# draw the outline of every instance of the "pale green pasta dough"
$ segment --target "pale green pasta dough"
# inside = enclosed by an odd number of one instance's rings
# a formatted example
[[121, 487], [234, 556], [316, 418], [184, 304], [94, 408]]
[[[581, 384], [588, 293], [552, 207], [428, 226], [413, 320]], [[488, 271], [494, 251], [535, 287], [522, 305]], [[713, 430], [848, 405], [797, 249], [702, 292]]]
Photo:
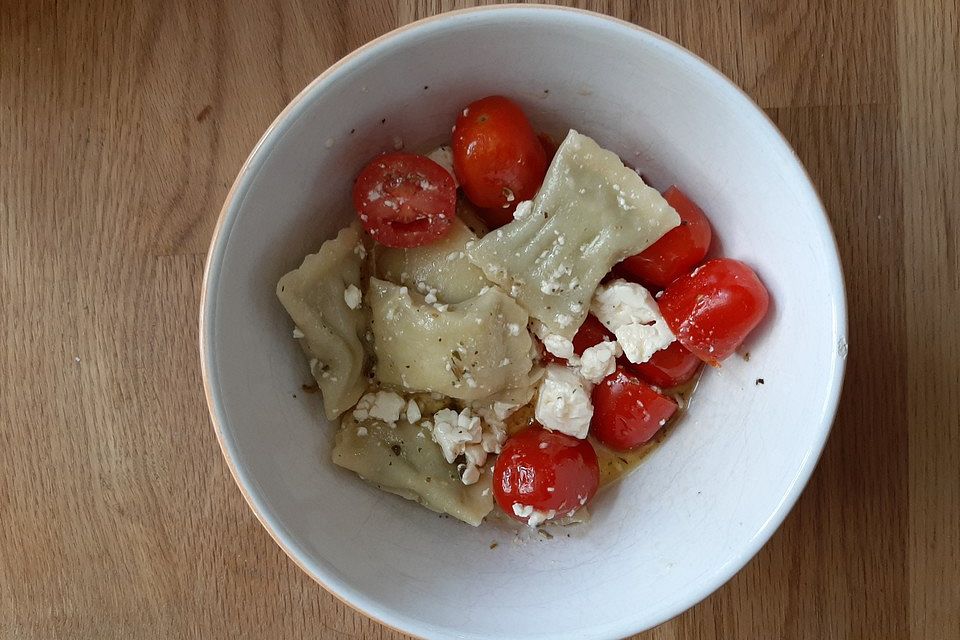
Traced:
[[571, 339], [587, 315], [594, 289], [616, 263], [643, 250], [679, 223], [679, 216], [655, 189], [648, 187], [634, 171], [624, 166], [616, 154], [603, 149], [592, 139], [571, 130], [551, 163], [542, 186], [532, 203], [518, 206], [518, 218], [474, 243], [467, 251], [470, 260], [482, 269], [486, 276], [511, 293], [529, 313], [546, 327], [548, 333]]
[[476, 236], [461, 220], [455, 220], [447, 234], [439, 241], [420, 247], [404, 249], [375, 245], [373, 253], [374, 273], [378, 278], [414, 289], [426, 295], [432, 289], [437, 300], [443, 303], [457, 303], [476, 296], [484, 286], [491, 284], [480, 269], [467, 259], [465, 254], [467, 242], [476, 241]]
[[483, 473], [475, 484], [465, 485], [461, 482], [456, 465], [447, 463], [440, 448], [431, 438], [430, 431], [402, 420], [393, 428], [377, 420], [357, 421], [348, 413], [343, 419], [333, 450], [333, 463], [356, 473], [364, 479], [379, 488], [417, 502], [434, 511], [447, 514], [477, 527], [493, 507], [489, 472]]
[[306, 257], [300, 267], [283, 276], [276, 287], [278, 297], [297, 327], [295, 332], [308, 359], [312, 373], [322, 393], [325, 413], [328, 419], [333, 420], [356, 403], [366, 388], [365, 369], [366, 358], [362, 341], [369, 325], [369, 312], [363, 304], [352, 310], [345, 300], [345, 293], [350, 285], [362, 289], [361, 273], [366, 249], [363, 236], [356, 224], [340, 231], [335, 239], [324, 242], [319, 251]]
[[423, 296], [406, 288], [371, 277], [368, 295], [374, 320], [372, 324], [377, 365], [376, 372], [380, 382], [410, 391], [432, 391], [454, 398], [468, 401], [486, 397], [506, 389], [527, 386], [533, 361], [531, 355], [532, 341], [526, 328], [528, 314], [512, 299], [494, 286], [475, 297], [455, 305], [426, 304]]

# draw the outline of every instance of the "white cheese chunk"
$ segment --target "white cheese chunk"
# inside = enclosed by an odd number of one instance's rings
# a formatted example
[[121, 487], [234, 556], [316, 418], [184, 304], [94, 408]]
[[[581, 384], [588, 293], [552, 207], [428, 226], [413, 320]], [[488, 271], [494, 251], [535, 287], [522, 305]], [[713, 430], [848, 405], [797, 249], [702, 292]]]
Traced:
[[422, 423], [431, 429], [433, 439], [440, 447], [446, 461], [451, 464], [462, 454], [467, 462], [462, 466], [461, 480], [465, 486], [478, 482], [489, 453], [499, 453], [506, 438], [506, 431], [500, 426], [483, 424], [478, 416], [474, 415], [469, 406], [460, 412], [450, 409], [443, 409], [434, 414], [433, 423], [426, 422]]
[[526, 524], [531, 527], [536, 527], [546, 521], [554, 518], [556, 515], [556, 510], [550, 510], [545, 512], [536, 510], [530, 505], [525, 505], [518, 503], [513, 503], [512, 508], [514, 514], [521, 518], [527, 518]]
[[653, 354], [671, 344], [676, 339], [660, 312], [657, 304], [652, 295], [643, 286], [620, 279], [598, 287], [591, 302], [591, 311], [615, 336], [628, 360], [634, 363], [642, 363], [648, 361]]
[[582, 439], [587, 436], [593, 411], [588, 384], [572, 369], [561, 365], [551, 364], [546, 367], [535, 407], [535, 418], [547, 429], [563, 433]]
[[393, 391], [380, 391], [368, 393], [360, 398], [353, 412], [354, 418], [361, 421], [370, 418], [378, 419], [392, 426], [398, 421], [406, 404], [405, 400], [398, 394]]
[[419, 406], [414, 399], [410, 399], [406, 408], [406, 419], [408, 423], [413, 424], [420, 420], [422, 416]]
[[360, 290], [357, 286], [351, 284], [344, 290], [344, 299], [347, 305], [351, 309], [356, 309], [360, 307], [362, 299], [362, 294]]
[[616, 358], [623, 353], [618, 341], [605, 341], [584, 350], [580, 360], [580, 375], [593, 384], [597, 384], [604, 378], [614, 372], [616, 367]]

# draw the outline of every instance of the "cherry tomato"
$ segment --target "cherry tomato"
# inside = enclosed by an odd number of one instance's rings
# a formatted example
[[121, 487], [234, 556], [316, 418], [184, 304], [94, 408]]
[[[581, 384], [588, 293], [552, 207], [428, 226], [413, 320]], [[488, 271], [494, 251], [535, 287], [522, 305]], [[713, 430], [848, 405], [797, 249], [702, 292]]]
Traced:
[[616, 339], [614, 335], [592, 314], [589, 313], [572, 340], [574, 346], [574, 350], [577, 355], [581, 356], [586, 349], [605, 341], [612, 341]]
[[755, 273], [744, 263], [730, 259], [715, 259], [705, 263], [689, 274], [679, 278], [666, 288], [657, 301], [661, 312], [680, 343], [703, 361], [715, 365], [735, 351], [766, 314], [769, 304], [769, 294]]
[[[615, 336], [592, 314], [588, 314], [572, 340], [574, 351], [578, 356], [582, 356], [584, 351], [589, 348], [604, 341], [611, 341], [615, 340]], [[552, 354], [543, 347], [541, 350], [543, 360], [547, 363], [551, 363], [566, 364], [567, 362], [564, 358], [560, 358]]]
[[495, 464], [492, 483], [495, 500], [503, 511], [515, 519], [526, 522], [530, 516], [518, 514], [513, 505], [522, 512], [526, 506], [546, 514], [552, 511], [557, 516], [571, 514], [592, 499], [599, 485], [599, 465], [596, 453], [590, 443], [565, 434], [548, 431], [537, 424], [507, 439]]
[[479, 209], [479, 215], [486, 225], [491, 229], [495, 229], [503, 226], [513, 221], [513, 213], [516, 206], [511, 206], [508, 208], [496, 207]]
[[608, 376], [595, 387], [592, 394], [594, 413], [589, 432], [604, 444], [616, 450], [625, 451], [648, 442], [655, 434], [672, 416], [677, 409], [676, 403], [659, 393], [622, 366], [618, 366], [616, 371]]
[[387, 153], [374, 158], [358, 175], [353, 190], [354, 207], [365, 230], [376, 240], [385, 246], [405, 248], [419, 246], [433, 242], [448, 232], [454, 220], [456, 207], [456, 188], [453, 178], [447, 170], [429, 158], [409, 153]]
[[452, 136], [454, 170], [466, 196], [481, 209], [505, 209], [511, 212], [520, 201], [531, 199], [539, 188], [547, 168], [546, 153], [520, 106], [503, 96], [490, 96], [472, 103], [458, 115]]
[[559, 146], [549, 134], [541, 133], [537, 135], [537, 137], [541, 144], [545, 152], [548, 166], [552, 161], [557, 151]]
[[618, 270], [642, 284], [663, 288], [679, 276], [687, 273], [703, 260], [707, 253], [712, 239], [712, 232], [709, 222], [701, 209], [675, 186], [671, 186], [664, 194], [665, 199], [677, 212], [680, 217], [680, 225], [668, 232], [644, 251], [621, 262]]
[[658, 351], [646, 362], [637, 364], [629, 363], [631, 370], [644, 380], [662, 388], [671, 388], [685, 383], [692, 379], [703, 362], [695, 355], [684, 347], [679, 341], [675, 341], [666, 348]]

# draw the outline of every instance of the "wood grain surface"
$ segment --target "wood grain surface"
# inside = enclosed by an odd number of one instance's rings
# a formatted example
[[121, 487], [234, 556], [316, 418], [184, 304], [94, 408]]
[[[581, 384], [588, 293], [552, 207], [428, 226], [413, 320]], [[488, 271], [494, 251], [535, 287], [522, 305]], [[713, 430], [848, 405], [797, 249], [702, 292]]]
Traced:
[[[205, 1], [0, 2], [0, 639], [253, 638], [401, 638], [325, 593], [283, 555], [247, 508], [219, 453], [202, 396], [197, 346], [197, 308], [205, 251], [226, 190], [255, 141], [290, 98], [341, 55], [400, 24], [474, 2]], [[851, 323], [848, 374], [838, 420], [817, 471], [791, 516], [756, 558], [729, 583], [697, 607], [640, 637], [645, 639], [960, 638], [960, 16], [956, 0], [644, 0], [574, 3], [644, 25], [694, 50], [742, 86], [769, 114], [793, 144], [816, 182], [836, 229], [848, 284]]]

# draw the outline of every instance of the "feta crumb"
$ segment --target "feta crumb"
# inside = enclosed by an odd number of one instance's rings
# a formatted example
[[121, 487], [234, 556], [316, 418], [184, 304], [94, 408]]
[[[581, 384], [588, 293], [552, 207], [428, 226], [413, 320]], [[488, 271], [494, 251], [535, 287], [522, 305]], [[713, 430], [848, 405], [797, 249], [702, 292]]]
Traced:
[[520, 332], [520, 326], [515, 323], [509, 323], [507, 326], [508, 331], [511, 336], [519, 336]]
[[368, 432], [367, 428], [363, 426], [359, 426], [356, 430], [356, 435], [362, 437], [367, 436]]
[[511, 360], [510, 359], [505, 357], [500, 361], [499, 366], [503, 367], [507, 366], [511, 364]]
[[572, 341], [557, 334], [547, 334], [542, 340], [544, 347], [547, 351], [555, 356], [569, 360], [575, 360], [575, 353]]
[[353, 417], [358, 420], [364, 420], [370, 418], [379, 419], [394, 428], [399, 419], [406, 403], [400, 395], [394, 392], [381, 390], [376, 392], [370, 392], [360, 398], [353, 412]]
[[658, 305], [647, 289], [637, 284], [618, 279], [598, 287], [591, 303], [591, 311], [615, 336], [628, 360], [634, 363], [642, 363], [648, 361], [653, 354], [671, 344], [676, 339], [659, 311]]
[[552, 519], [556, 516], [556, 510], [551, 510], [544, 512], [536, 510], [530, 505], [523, 505], [519, 503], [514, 503], [512, 507], [514, 514], [521, 518], [526, 518], [527, 525], [534, 528], [546, 521]]
[[513, 218], [516, 220], [522, 219], [531, 213], [533, 204], [531, 200], [527, 200], [519, 203], [516, 208], [513, 214]]
[[431, 305], [437, 302], [437, 296], [436, 298], [437, 289], [430, 289], [426, 294], [424, 299], [425, 303]]
[[562, 365], [550, 364], [545, 369], [535, 407], [535, 417], [545, 428], [583, 439], [587, 435], [593, 413], [593, 407], [587, 382], [572, 369]]
[[556, 321], [558, 325], [562, 328], [569, 326], [572, 321], [571, 317], [565, 314], [558, 314], [556, 317]]
[[580, 374], [588, 381], [595, 384], [614, 372], [616, 368], [616, 358], [623, 353], [620, 345], [615, 341], [605, 341], [584, 350], [580, 360]]
[[410, 399], [406, 408], [406, 419], [408, 423], [415, 424], [422, 416], [420, 409], [417, 403], [414, 399]]
[[360, 289], [351, 283], [344, 291], [344, 299], [347, 305], [351, 309], [358, 309], [362, 300], [362, 295]]
[[305, 334], [298, 328], [300, 327], [295, 327], [292, 333], [292, 337], [295, 339], [300, 339], [305, 337]]
[[362, 243], [358, 243], [354, 249], [354, 253], [359, 256], [361, 260], [366, 259], [366, 249]]

